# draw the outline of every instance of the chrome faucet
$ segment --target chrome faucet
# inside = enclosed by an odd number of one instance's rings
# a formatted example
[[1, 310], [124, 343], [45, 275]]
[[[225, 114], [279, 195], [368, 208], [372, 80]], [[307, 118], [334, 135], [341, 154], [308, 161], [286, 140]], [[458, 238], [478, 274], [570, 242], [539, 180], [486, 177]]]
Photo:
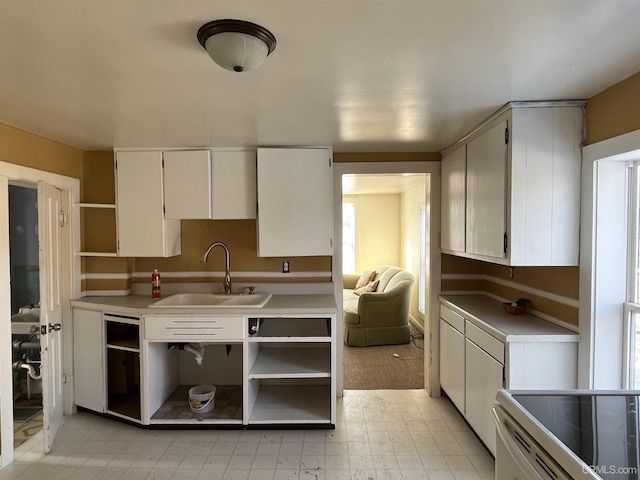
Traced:
[[225, 275], [223, 282], [224, 292], [226, 294], [231, 294], [231, 285], [232, 285], [230, 273], [230, 253], [228, 247], [222, 242], [213, 242], [208, 248], [201, 258], [201, 262], [205, 263], [207, 262], [207, 258], [210, 252], [214, 247], [218, 246], [222, 247], [225, 251], [226, 262], [225, 267], [226, 268]]

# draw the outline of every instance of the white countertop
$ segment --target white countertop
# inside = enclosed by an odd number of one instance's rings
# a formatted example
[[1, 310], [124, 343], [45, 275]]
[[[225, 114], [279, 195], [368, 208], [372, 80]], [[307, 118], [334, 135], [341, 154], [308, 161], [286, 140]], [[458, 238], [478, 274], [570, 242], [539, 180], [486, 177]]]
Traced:
[[439, 298], [441, 303], [447, 306], [486, 332], [503, 342], [578, 342], [580, 337], [577, 333], [530, 314], [518, 315], [512, 315], [505, 312], [501, 302], [484, 295], [444, 295]]
[[264, 306], [260, 308], [243, 307], [223, 308], [168, 308], [158, 309], [149, 307], [156, 299], [145, 296], [136, 295], [124, 296], [93, 296], [71, 301], [71, 305], [75, 307], [96, 310], [107, 310], [111, 313], [130, 315], [183, 315], [187, 314], [194, 315], [246, 315], [250, 314], [258, 316], [265, 314], [333, 314], [337, 312], [337, 308], [334, 296], [326, 294], [308, 294], [278, 295], [274, 294]]

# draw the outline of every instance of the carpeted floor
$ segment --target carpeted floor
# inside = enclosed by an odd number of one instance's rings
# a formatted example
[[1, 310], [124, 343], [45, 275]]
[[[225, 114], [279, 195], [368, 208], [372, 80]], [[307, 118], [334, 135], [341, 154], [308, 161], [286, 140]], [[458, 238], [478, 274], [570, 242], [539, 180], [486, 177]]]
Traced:
[[416, 330], [412, 330], [412, 343], [404, 345], [395, 345], [360, 347], [351, 347], [345, 344], [343, 365], [344, 377], [344, 389], [353, 390], [394, 389], [424, 389], [424, 342], [422, 333]]

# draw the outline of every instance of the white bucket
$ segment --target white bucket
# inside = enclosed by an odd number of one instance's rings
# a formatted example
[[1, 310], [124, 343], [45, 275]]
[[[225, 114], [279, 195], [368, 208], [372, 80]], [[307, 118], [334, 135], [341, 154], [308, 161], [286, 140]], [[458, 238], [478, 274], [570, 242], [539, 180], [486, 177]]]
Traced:
[[204, 413], [209, 412], [215, 407], [215, 395], [216, 387], [211, 385], [198, 385], [189, 389], [189, 405], [192, 412], [197, 413]]

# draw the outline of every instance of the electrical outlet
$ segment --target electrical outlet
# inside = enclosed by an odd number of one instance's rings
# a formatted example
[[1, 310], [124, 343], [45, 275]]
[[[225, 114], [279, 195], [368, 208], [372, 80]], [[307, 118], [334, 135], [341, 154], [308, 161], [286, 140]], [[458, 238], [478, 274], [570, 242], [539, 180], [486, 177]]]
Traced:
[[290, 262], [288, 261], [284, 261], [282, 265], [282, 273], [290, 273]]

